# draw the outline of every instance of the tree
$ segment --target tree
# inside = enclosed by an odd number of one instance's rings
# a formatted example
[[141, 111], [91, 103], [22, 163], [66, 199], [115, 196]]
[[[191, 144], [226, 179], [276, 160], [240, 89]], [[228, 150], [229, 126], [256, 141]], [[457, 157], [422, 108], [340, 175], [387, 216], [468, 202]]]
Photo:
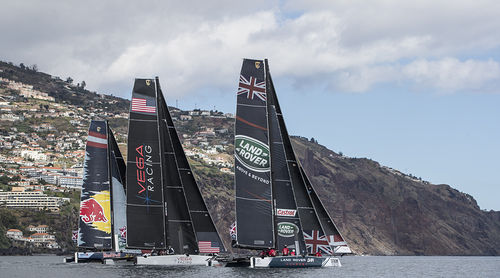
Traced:
[[32, 66], [32, 70], [35, 72], [39, 71], [38, 70], [38, 68], [36, 64], [33, 64]]
[[73, 79], [70, 77], [69, 76], [66, 80], [66, 82], [72, 84], [73, 83]]
[[81, 88], [84, 89], [86, 85], [86, 83], [87, 82], [83, 81], [81, 83]]
[[24, 70], [26, 68], [24, 64], [25, 63], [20, 63], [19, 67], [20, 65], [20, 68]]

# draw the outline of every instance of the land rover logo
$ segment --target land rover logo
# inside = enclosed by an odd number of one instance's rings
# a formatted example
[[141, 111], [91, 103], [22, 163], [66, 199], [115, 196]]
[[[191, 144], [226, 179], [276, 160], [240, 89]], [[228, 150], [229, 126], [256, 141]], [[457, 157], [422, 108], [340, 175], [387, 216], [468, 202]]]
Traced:
[[298, 228], [295, 224], [287, 222], [279, 222], [277, 226], [278, 234], [279, 236], [286, 237], [292, 237], [298, 232]]
[[237, 160], [241, 163], [247, 168], [257, 172], [264, 172], [269, 170], [269, 149], [267, 145], [262, 142], [250, 137], [242, 135], [235, 135], [235, 156]]

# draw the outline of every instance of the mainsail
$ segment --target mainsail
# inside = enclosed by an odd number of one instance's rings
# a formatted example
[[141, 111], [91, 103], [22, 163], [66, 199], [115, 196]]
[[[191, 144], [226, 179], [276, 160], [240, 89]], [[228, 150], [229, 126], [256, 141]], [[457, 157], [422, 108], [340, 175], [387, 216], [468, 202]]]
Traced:
[[124, 239], [117, 229], [121, 227], [126, 227], [125, 214], [125, 194], [123, 186], [125, 167], [122, 156], [119, 150], [113, 134], [106, 121], [100, 121], [92, 120], [90, 124], [85, 156], [83, 180], [81, 195], [80, 214], [78, 238], [78, 247], [86, 249], [103, 250], [116, 250], [123, 249], [125, 244]]
[[[129, 229], [127, 236], [129, 248], [158, 249], [173, 248], [176, 254], [215, 253], [226, 250], [220, 238], [197, 185], [178, 136], [167, 105], [160, 88], [158, 79], [136, 79], [132, 99], [129, 128], [129, 154], [135, 155], [135, 162], [129, 155], [127, 171], [127, 216], [129, 220]], [[145, 153], [143, 163], [137, 149], [143, 148]], [[150, 132], [143, 130], [146, 125]]]
[[[315, 192], [310, 182], [297, 159], [290, 140], [269, 71], [267, 60], [254, 60], [244, 59], [242, 69], [238, 91], [235, 136], [235, 176], [237, 232], [237, 246], [249, 248], [294, 246], [298, 252], [312, 254], [319, 252], [326, 254], [333, 254], [334, 250], [329, 242], [330, 237], [341, 238], [339, 233]], [[266, 187], [262, 186], [262, 180], [255, 173], [255, 166], [249, 163], [263, 158], [255, 154], [260, 152], [261, 147], [249, 144], [239, 138], [255, 138], [255, 136], [268, 140], [269, 151], [266, 158], [269, 162]], [[260, 238], [264, 233], [269, 240], [266, 246], [256, 246], [248, 243]], [[256, 73], [258, 69], [263, 69], [264, 80], [248, 74], [249, 69]], [[255, 121], [262, 121], [265, 119], [264, 124], [256, 125]], [[342, 246], [348, 247], [343, 239]], [[263, 202], [263, 200], [273, 200], [270, 202]]]
[[275, 233], [274, 228], [271, 178], [268, 125], [266, 97], [266, 87], [264, 65], [262, 60], [249, 60], [245, 59], [240, 74], [238, 91], [235, 130], [235, 178], [237, 238], [237, 246], [247, 248], [266, 248], [275, 246]]

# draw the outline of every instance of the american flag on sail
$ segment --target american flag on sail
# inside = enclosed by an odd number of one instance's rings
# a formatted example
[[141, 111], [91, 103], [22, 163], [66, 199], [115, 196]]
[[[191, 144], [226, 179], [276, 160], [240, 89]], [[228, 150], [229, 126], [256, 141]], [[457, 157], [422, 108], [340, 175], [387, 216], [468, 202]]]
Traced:
[[199, 252], [202, 253], [219, 253], [220, 251], [220, 247], [216, 247], [212, 245], [213, 243], [209, 241], [200, 241], [198, 242]]
[[259, 82], [256, 81], [258, 80], [254, 77], [250, 76], [250, 79], [248, 80], [242, 75], [240, 75], [240, 78], [238, 91], [237, 95], [242, 95], [246, 94], [247, 98], [253, 100], [254, 96], [258, 98], [263, 101], [266, 101], [266, 90], [265, 81]]
[[326, 236], [322, 234], [320, 237], [320, 232], [317, 230], [312, 230], [310, 235], [305, 231], [303, 231], [306, 247], [309, 250], [310, 254], [314, 254], [319, 251], [322, 253], [331, 254], [333, 253], [328, 240]]
[[135, 112], [152, 113], [156, 113], [156, 107], [155, 100], [156, 99], [147, 97], [143, 98], [136, 98], [132, 97], [131, 111]]

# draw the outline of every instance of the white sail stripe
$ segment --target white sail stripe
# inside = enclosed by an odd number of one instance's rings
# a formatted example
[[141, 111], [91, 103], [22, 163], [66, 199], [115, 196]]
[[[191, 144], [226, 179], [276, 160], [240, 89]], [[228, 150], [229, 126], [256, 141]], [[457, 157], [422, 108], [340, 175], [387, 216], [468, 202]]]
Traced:
[[179, 171], [192, 171], [188, 168], [178, 168]]
[[183, 189], [183, 187], [181, 186], [173, 186], [165, 185], [165, 189]]
[[288, 180], [282, 179], [274, 179], [274, 181], [285, 182], [291, 182], [291, 181], [289, 178]]
[[268, 200], [256, 199], [250, 198], [240, 197], [236, 196], [237, 199], [240, 199], [252, 201], [268, 202], [269, 202]]
[[168, 222], [184, 223], [189, 223], [193, 221], [189, 220], [178, 220], [168, 219]]
[[311, 207], [296, 207], [299, 209], [314, 209]]
[[208, 211], [198, 211], [190, 210], [190, 212], [195, 213], [208, 213]]
[[288, 162], [292, 162], [296, 163], [296, 160], [285, 160]]
[[263, 107], [267, 107], [264, 105], [257, 105], [243, 104], [239, 103], [236, 105], [240, 106], [255, 107], [259, 108]]
[[107, 139], [97, 137], [89, 135], [87, 141], [89, 141], [101, 144], [107, 144]]
[[278, 144], [282, 145], [284, 143], [281, 141], [275, 141], [271, 142], [274, 144]]

